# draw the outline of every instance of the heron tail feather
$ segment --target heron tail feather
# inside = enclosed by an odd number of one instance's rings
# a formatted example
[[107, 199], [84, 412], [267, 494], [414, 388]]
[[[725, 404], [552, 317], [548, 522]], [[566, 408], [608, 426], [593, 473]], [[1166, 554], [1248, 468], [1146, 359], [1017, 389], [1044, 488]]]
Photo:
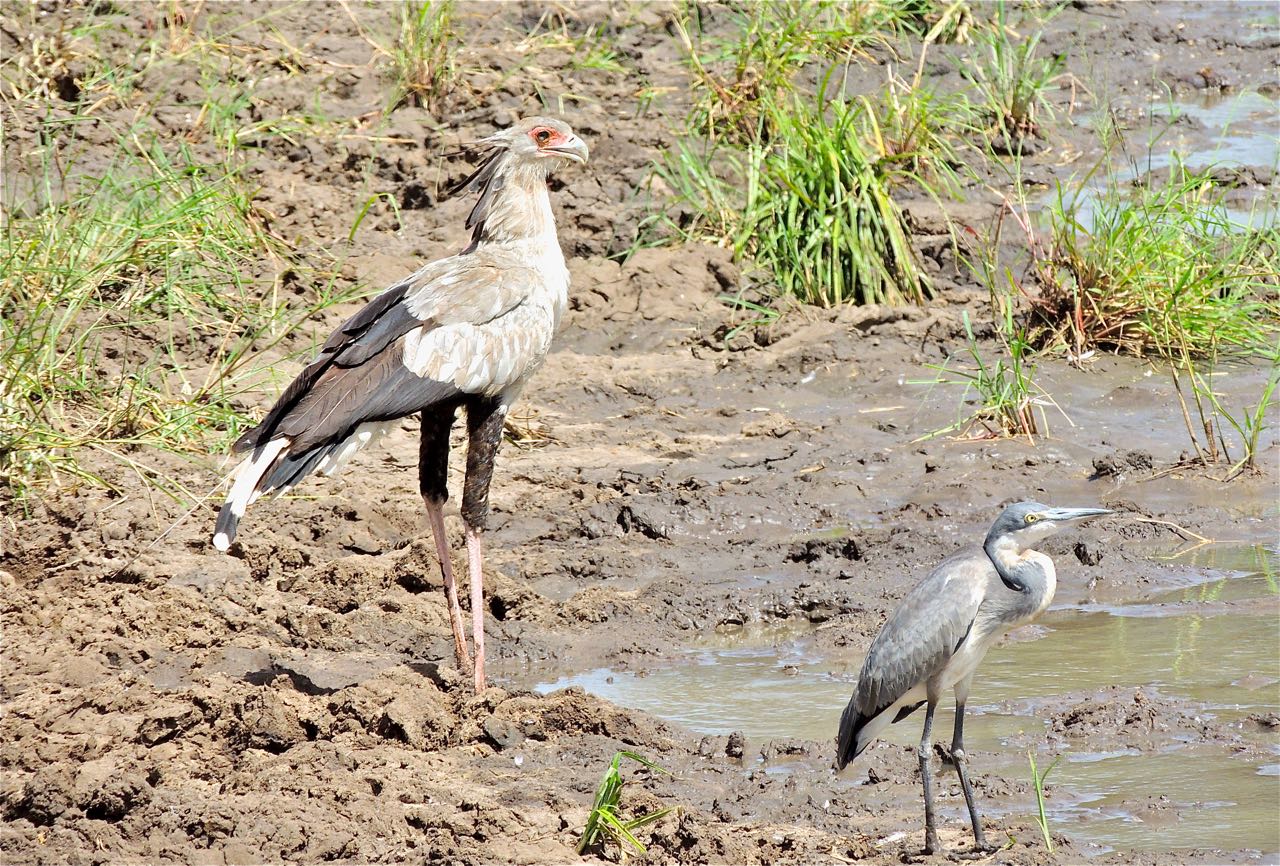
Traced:
[[859, 734], [869, 720], [861, 715], [855, 708], [855, 702], [852, 698], [842, 713], [838, 736], [835, 769], [841, 770], [859, 755], [865, 747], [866, 742], [859, 744]]

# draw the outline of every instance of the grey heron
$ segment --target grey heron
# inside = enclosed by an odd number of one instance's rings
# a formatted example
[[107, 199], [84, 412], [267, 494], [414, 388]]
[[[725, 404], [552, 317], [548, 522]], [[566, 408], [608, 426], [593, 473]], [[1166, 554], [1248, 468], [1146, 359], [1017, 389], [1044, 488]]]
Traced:
[[1050, 605], [1056, 589], [1056, 570], [1050, 557], [1034, 549], [1034, 545], [1076, 521], [1112, 512], [1098, 508], [1056, 508], [1028, 501], [1007, 506], [994, 522], [982, 545], [961, 550], [945, 560], [908, 593], [871, 643], [853, 694], [842, 715], [838, 735], [837, 770], [842, 769], [862, 752], [888, 725], [903, 720], [922, 705], [927, 705], [918, 754], [925, 808], [925, 853], [940, 853], [929, 766], [932, 721], [937, 703], [948, 689], [955, 691], [956, 711], [951, 751], [966, 802], [977, 849], [988, 850], [967, 772], [963, 740], [965, 706], [974, 673], [991, 645], [1006, 632], [1039, 616]]
[[[258, 425], [235, 442], [234, 451], [246, 453], [218, 518], [213, 543], [218, 550], [228, 551], [247, 506], [262, 495], [286, 493], [314, 469], [333, 474], [359, 450], [388, 432], [398, 419], [417, 413], [421, 418], [419, 481], [443, 579], [458, 665], [473, 670], [476, 691], [485, 688], [482, 547], [494, 461], [508, 409], [545, 358], [566, 309], [569, 277], [556, 232], [547, 183], [551, 170], [569, 162], [586, 163], [589, 149], [563, 121], [535, 116], [483, 140], [489, 154], [458, 189], [480, 193], [467, 221], [472, 243], [461, 253], [427, 264], [368, 303], [333, 334]], [[462, 507], [469, 570], [474, 660], [468, 650], [444, 526], [450, 432], [458, 409], [466, 409], [469, 439]]]

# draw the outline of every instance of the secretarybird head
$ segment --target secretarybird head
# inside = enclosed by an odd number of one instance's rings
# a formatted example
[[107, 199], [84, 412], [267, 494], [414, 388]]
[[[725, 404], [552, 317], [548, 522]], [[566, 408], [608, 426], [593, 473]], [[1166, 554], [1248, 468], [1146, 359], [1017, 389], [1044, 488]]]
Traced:
[[[466, 222], [472, 241], [462, 253], [430, 263], [379, 295], [337, 329], [259, 424], [236, 441], [233, 451], [246, 453], [219, 514], [213, 542], [218, 550], [228, 551], [247, 507], [262, 495], [286, 493], [314, 469], [333, 474], [361, 448], [388, 432], [399, 419], [416, 413], [421, 419], [419, 480], [443, 578], [458, 664], [473, 669], [476, 689], [484, 689], [484, 610], [481, 537], [488, 513], [488, 491], [506, 414], [526, 383], [545, 358], [567, 305], [568, 274], [557, 237], [547, 186], [549, 173], [569, 163], [586, 163], [587, 146], [563, 121], [535, 116], [481, 141], [488, 154], [456, 191], [479, 194]], [[449, 436], [458, 409], [466, 410], [469, 438], [462, 506], [471, 588], [474, 661], [467, 645], [444, 528], [443, 507], [446, 501]]]

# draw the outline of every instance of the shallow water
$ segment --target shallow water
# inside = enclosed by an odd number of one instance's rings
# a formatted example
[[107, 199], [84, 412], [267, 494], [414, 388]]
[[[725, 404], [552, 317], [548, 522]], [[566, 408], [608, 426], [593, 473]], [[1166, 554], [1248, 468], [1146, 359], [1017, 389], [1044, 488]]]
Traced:
[[[1152, 116], [1148, 149], [1114, 155], [1109, 171], [1099, 172], [1086, 187], [1066, 186], [1063, 196], [1067, 204], [1075, 203], [1077, 218], [1084, 227], [1092, 227], [1098, 200], [1110, 183], [1124, 187], [1127, 183], [1180, 162], [1192, 171], [1218, 167], [1256, 167], [1271, 171], [1280, 170], [1280, 100], [1251, 90], [1236, 94], [1204, 94], [1163, 102], [1156, 99], [1143, 106]], [[1239, 227], [1261, 227], [1275, 224], [1278, 205], [1274, 196], [1258, 190], [1257, 194], [1228, 198], [1226, 217]], [[1058, 198], [1058, 190], [1051, 189], [1038, 200], [1040, 209], [1053, 207]], [[1194, 122], [1191, 129], [1177, 122], [1182, 116]]]
[[[975, 679], [965, 737], [972, 752], [999, 752], [998, 766], [983, 769], [1016, 778], [1027, 778], [1026, 748], [1039, 748], [1042, 768], [1058, 754], [1064, 759], [1051, 775], [1051, 824], [1098, 852], [1114, 849], [1163, 850], [1209, 846], [1280, 851], [1280, 827], [1274, 815], [1280, 796], [1280, 746], [1240, 723], [1250, 714], [1280, 709], [1280, 597], [1276, 579], [1280, 556], [1275, 548], [1210, 546], [1180, 557], [1179, 586], [1124, 604], [1070, 603], [1051, 609], [1037, 624], [991, 652]], [[723, 734], [738, 730], [753, 739], [796, 738], [830, 742], [852, 687], [851, 677], [833, 675], [813, 650], [812, 631], [781, 630], [754, 632], [749, 641], [723, 636], [684, 654], [681, 664], [642, 675], [599, 669], [540, 686], [543, 692], [573, 684], [622, 705], [639, 708], [702, 733]], [[1122, 687], [1114, 700], [1131, 703], [1134, 686], [1184, 704], [1185, 713], [1230, 724], [1254, 750], [1237, 756], [1223, 742], [1203, 744], [1175, 729], [1137, 737], [1143, 750], [1126, 747], [1124, 733], [1100, 735], [1103, 751], [1080, 751], [1078, 742], [1054, 737], [1045, 749], [1047, 715], [1076, 704], [1110, 686]], [[909, 746], [919, 737], [919, 723], [913, 720], [890, 728], [885, 739]], [[952, 713], [940, 710], [935, 729], [949, 740]]]

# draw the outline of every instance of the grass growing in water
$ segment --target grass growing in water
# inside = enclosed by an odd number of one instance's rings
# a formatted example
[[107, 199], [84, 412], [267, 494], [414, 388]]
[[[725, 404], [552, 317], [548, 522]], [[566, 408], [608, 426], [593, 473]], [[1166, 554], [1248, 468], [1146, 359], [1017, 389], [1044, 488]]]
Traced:
[[1186, 351], [1191, 357], [1206, 357], [1219, 352], [1246, 354], [1264, 351], [1274, 340], [1280, 321], [1275, 261], [1280, 252], [1280, 232], [1273, 219], [1260, 228], [1243, 228], [1233, 222], [1211, 170], [1191, 170], [1175, 160], [1167, 183], [1145, 181], [1126, 191], [1113, 180], [1092, 195], [1069, 198], [1061, 191], [1048, 209], [1048, 246], [1037, 250], [1035, 266], [1044, 291], [1033, 312], [1051, 332], [1049, 342], [1064, 340], [1077, 355], [1094, 347], [1176, 359]]
[[1060, 756], [1055, 758], [1053, 762], [1043, 772], [1039, 773], [1033, 751], [1027, 752], [1037, 804], [1037, 823], [1041, 831], [1043, 840], [1049, 853], [1053, 853], [1054, 849], [1046, 815], [1044, 789], [1044, 781], [1052, 770], [1056, 767], [1060, 760]]
[[[1268, 377], [1255, 405], [1242, 407], [1234, 411], [1226, 405], [1224, 396], [1214, 386], [1214, 379], [1218, 372], [1213, 359], [1198, 361], [1184, 348], [1179, 357], [1169, 359], [1169, 372], [1178, 398], [1183, 420], [1197, 461], [1206, 466], [1223, 462], [1232, 464], [1223, 481], [1229, 481], [1244, 470], [1256, 470], [1260, 436], [1268, 428], [1267, 415], [1276, 406], [1275, 393], [1280, 381], [1280, 345], [1270, 357]], [[1229, 441], [1227, 427], [1235, 432], [1235, 450]], [[1195, 412], [1194, 420], [1186, 398], [1188, 389]], [[1235, 372], [1242, 372], [1237, 364]]]
[[577, 848], [577, 853], [581, 855], [602, 844], [607, 840], [618, 846], [624, 858], [628, 845], [642, 855], [647, 849], [634, 835], [635, 830], [655, 822], [673, 811], [676, 807], [669, 807], [626, 820], [622, 819], [619, 814], [620, 801], [624, 783], [620, 771], [621, 762], [625, 758], [635, 761], [652, 770], [670, 775], [668, 771], [635, 752], [625, 750], [615, 753], [597, 788], [589, 815]]

